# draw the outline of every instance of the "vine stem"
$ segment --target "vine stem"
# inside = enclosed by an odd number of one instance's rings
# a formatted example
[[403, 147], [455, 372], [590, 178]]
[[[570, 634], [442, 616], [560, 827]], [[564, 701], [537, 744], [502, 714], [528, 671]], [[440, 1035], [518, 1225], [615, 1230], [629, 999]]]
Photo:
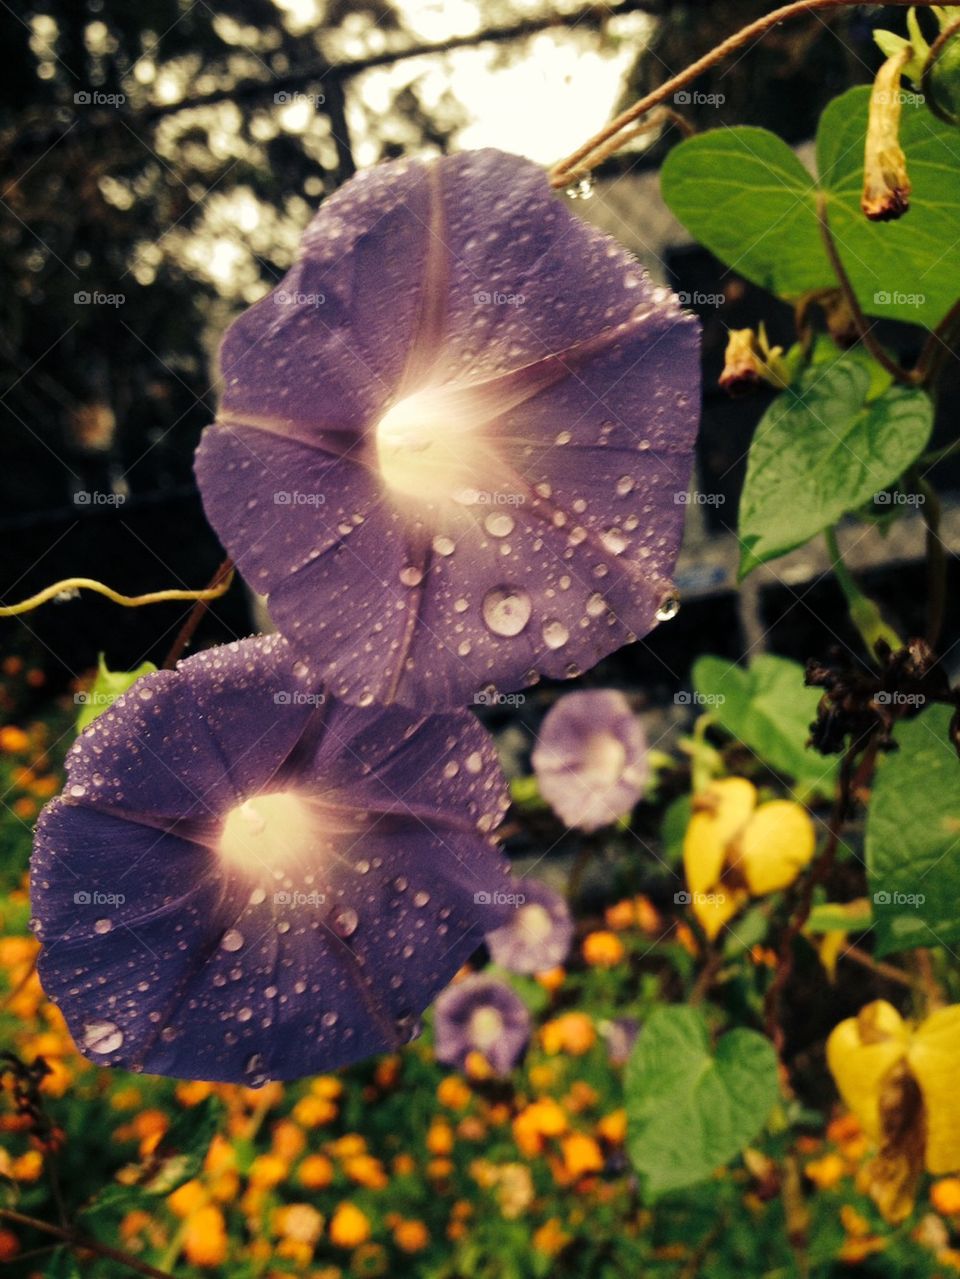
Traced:
[[[860, 0], [795, 0], [774, 10], [737, 31], [689, 66], [637, 101], [550, 170], [551, 186], [561, 188], [586, 175], [599, 161], [593, 154], [603, 148], [603, 158], [612, 152], [607, 144], [637, 119], [750, 42], [762, 36], [774, 27], [790, 19], [819, 11], [855, 6]], [[931, 7], [936, 0], [889, 0], [893, 5], [904, 6]]]
[[28, 1227], [55, 1237], [74, 1248], [90, 1251], [104, 1258], [117, 1262], [150, 1279], [175, 1279], [169, 1272], [156, 1268], [121, 1250], [115, 1249], [92, 1238], [82, 1235], [68, 1227], [59, 1227], [11, 1209], [0, 1208], [0, 1219]]
[[883, 620], [877, 604], [863, 593], [857, 585], [842, 557], [835, 529], [831, 526], [826, 529], [824, 534], [834, 573], [846, 601], [850, 617], [861, 636], [871, 658], [875, 655], [877, 642], [883, 639], [894, 652], [903, 647], [903, 641]]
[[64, 592], [85, 589], [103, 595], [118, 605], [131, 608], [158, 603], [177, 601], [196, 601], [205, 603], [222, 595], [229, 589], [230, 581], [221, 579], [202, 590], [172, 589], [132, 596], [125, 595], [94, 579], [82, 577], [73, 577], [52, 584], [27, 599], [16, 604], [0, 607], [0, 617], [16, 616], [33, 610]]
[[161, 669], [172, 669], [183, 654], [208, 608], [208, 602], [225, 594], [232, 582], [234, 566], [233, 560], [228, 555], [218, 567], [206, 589], [192, 596], [197, 601], [174, 640]]

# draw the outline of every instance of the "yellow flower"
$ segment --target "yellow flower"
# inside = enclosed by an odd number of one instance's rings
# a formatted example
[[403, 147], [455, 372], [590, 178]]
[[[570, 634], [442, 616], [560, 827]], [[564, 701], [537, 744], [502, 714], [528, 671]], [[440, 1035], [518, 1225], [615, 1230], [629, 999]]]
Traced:
[[424, 1223], [418, 1220], [400, 1221], [394, 1229], [394, 1239], [398, 1247], [404, 1252], [413, 1253], [423, 1250], [429, 1243], [429, 1233]]
[[288, 1171], [288, 1164], [276, 1155], [264, 1154], [255, 1158], [251, 1164], [248, 1176], [250, 1185], [257, 1188], [268, 1189], [275, 1187], [283, 1181]]
[[184, 1232], [183, 1245], [185, 1255], [192, 1264], [204, 1268], [214, 1268], [220, 1266], [226, 1258], [228, 1243], [223, 1215], [217, 1207], [208, 1205], [197, 1210], [187, 1221]]
[[627, 1114], [625, 1109], [619, 1109], [601, 1118], [597, 1125], [598, 1135], [604, 1140], [611, 1144], [620, 1144], [626, 1139], [627, 1125]]
[[295, 1123], [289, 1120], [282, 1120], [275, 1125], [272, 1135], [272, 1153], [289, 1164], [301, 1155], [306, 1145], [306, 1138], [301, 1128]]
[[576, 1179], [588, 1173], [601, 1171], [604, 1165], [604, 1159], [599, 1146], [593, 1138], [583, 1133], [572, 1133], [562, 1139], [561, 1146], [565, 1170], [572, 1179]]
[[26, 733], [18, 727], [10, 725], [0, 729], [0, 750], [11, 753], [20, 753], [26, 751], [29, 747], [29, 739]]
[[805, 1167], [805, 1172], [808, 1178], [820, 1189], [828, 1189], [834, 1186], [842, 1179], [846, 1172], [846, 1166], [842, 1158], [838, 1154], [830, 1153], [815, 1161], [808, 1163]]
[[935, 1175], [960, 1170], [960, 1094], [957, 1090], [955, 1064], [960, 1052], [960, 1004], [940, 1009], [916, 1026], [903, 1020], [895, 1008], [885, 1001], [875, 1001], [833, 1029], [827, 1044], [827, 1061], [843, 1100], [860, 1121], [866, 1134], [879, 1148], [877, 1157], [864, 1170], [862, 1182], [888, 1221], [899, 1222], [910, 1213], [922, 1168]]
[[311, 1205], [303, 1203], [284, 1205], [274, 1214], [274, 1225], [280, 1235], [287, 1239], [311, 1246], [317, 1242], [322, 1232], [324, 1221], [323, 1216]]
[[553, 1099], [545, 1098], [528, 1105], [513, 1121], [514, 1138], [518, 1146], [523, 1153], [530, 1156], [537, 1154], [542, 1150], [544, 1138], [560, 1136], [568, 1130], [568, 1119], [563, 1109]]
[[299, 1166], [298, 1173], [298, 1178], [302, 1186], [307, 1189], [323, 1189], [332, 1182], [334, 1174], [334, 1166], [330, 1159], [321, 1154], [314, 1154], [306, 1157]]
[[550, 1055], [565, 1052], [575, 1057], [587, 1053], [596, 1041], [596, 1032], [593, 1022], [587, 1015], [577, 1012], [569, 1012], [544, 1024], [540, 1032], [541, 1041], [546, 1052]]
[[211, 1096], [214, 1090], [214, 1085], [205, 1081], [192, 1080], [179, 1082], [176, 1087], [176, 1096], [181, 1105], [188, 1107], [196, 1106]]
[[427, 1132], [426, 1143], [427, 1148], [432, 1155], [442, 1156], [450, 1154], [454, 1145], [454, 1134], [452, 1128], [444, 1122], [434, 1121]]
[[294, 1120], [305, 1128], [311, 1129], [330, 1122], [337, 1117], [337, 1107], [331, 1100], [317, 1096], [311, 1095], [300, 1099], [295, 1105], [292, 1112]]
[[11, 1161], [10, 1175], [14, 1180], [25, 1182], [37, 1181], [43, 1172], [43, 1158], [40, 1152], [34, 1150], [27, 1152]]
[[343, 1202], [337, 1208], [330, 1223], [329, 1232], [331, 1241], [337, 1246], [343, 1248], [355, 1248], [367, 1241], [371, 1234], [371, 1226], [365, 1214], [354, 1205], [348, 1202]]
[[533, 1239], [533, 1246], [535, 1250], [548, 1256], [552, 1257], [559, 1253], [570, 1241], [572, 1237], [562, 1229], [559, 1219], [554, 1217], [549, 1219], [534, 1232]]
[[327, 1100], [335, 1100], [343, 1093], [343, 1086], [342, 1081], [334, 1076], [325, 1075], [316, 1077], [311, 1083], [310, 1087], [312, 1092], [317, 1096]]
[[727, 778], [714, 782], [694, 799], [694, 810], [684, 838], [684, 866], [694, 912], [711, 941], [752, 895], [761, 896], [789, 886], [812, 858], [815, 848], [814, 826], [805, 809], [790, 800], [772, 800], [758, 805], [756, 788], [745, 778]]
[[460, 1077], [456, 1075], [451, 1075], [444, 1078], [438, 1086], [436, 1094], [439, 1103], [449, 1109], [459, 1111], [465, 1109], [469, 1103], [473, 1094], [467, 1083]]
[[946, 1216], [960, 1215], [960, 1178], [954, 1177], [948, 1177], [936, 1182], [933, 1186], [930, 1193], [931, 1202], [938, 1212]]
[[208, 1202], [208, 1194], [201, 1182], [196, 1179], [191, 1179], [181, 1185], [167, 1197], [167, 1203], [173, 1213], [180, 1218], [187, 1218]]
[[368, 1154], [360, 1154], [349, 1157], [343, 1161], [343, 1170], [350, 1179], [358, 1184], [371, 1189], [383, 1189], [388, 1183], [388, 1178], [380, 1160]]
[[550, 969], [541, 971], [534, 974], [536, 980], [543, 988], [551, 993], [561, 988], [566, 978], [566, 973], [564, 968], [561, 966]]
[[608, 930], [599, 930], [589, 934], [583, 939], [582, 952], [585, 962], [592, 967], [611, 968], [621, 962], [625, 954], [625, 949], [617, 934]]

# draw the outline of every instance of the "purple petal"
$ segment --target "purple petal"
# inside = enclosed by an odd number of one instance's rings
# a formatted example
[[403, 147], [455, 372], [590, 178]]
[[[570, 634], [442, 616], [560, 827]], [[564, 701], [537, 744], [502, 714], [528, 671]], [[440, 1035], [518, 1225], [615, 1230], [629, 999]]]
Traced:
[[514, 891], [520, 901], [515, 912], [504, 925], [488, 934], [486, 940], [493, 961], [509, 971], [519, 973], [535, 973], [560, 966], [566, 960], [574, 934], [574, 923], [565, 898], [542, 881], [528, 877], [517, 881]]
[[205, 433], [196, 461], [207, 514], [247, 578], [265, 595], [278, 627], [343, 700], [432, 706], [462, 703], [487, 683], [509, 690], [547, 676], [570, 677], [655, 625], [678, 550], [698, 409], [698, 329], [666, 290], [653, 288], [636, 262], [612, 241], [580, 221], [551, 193], [542, 170], [516, 157], [485, 150], [426, 163], [401, 161], [354, 179], [324, 205], [306, 233], [298, 264], [275, 292], [235, 322], [223, 344], [224, 395], [218, 422]]
[[436, 1001], [434, 1026], [436, 1058], [443, 1063], [462, 1069], [470, 1052], [480, 1052], [497, 1074], [505, 1075], [517, 1064], [527, 1045], [530, 1035], [530, 1016], [522, 1000], [503, 982], [481, 975], [473, 975], [447, 988]]
[[591, 831], [612, 823], [633, 807], [643, 794], [649, 773], [646, 735], [623, 694], [613, 690], [592, 690], [570, 693], [560, 699], [545, 717], [531, 761], [543, 796], [566, 825]]
[[84, 734], [70, 757], [66, 790], [41, 815], [31, 867], [43, 988], [61, 1006], [78, 1046], [96, 1062], [181, 1077], [258, 1082], [321, 1071], [402, 1043], [418, 1032], [418, 1016], [480, 943], [491, 919], [490, 897], [507, 893], [511, 880], [490, 838], [508, 803], [492, 748], [480, 725], [466, 711], [418, 718], [398, 708], [365, 710], [326, 698], [279, 637], [251, 639], [201, 654], [138, 684]]

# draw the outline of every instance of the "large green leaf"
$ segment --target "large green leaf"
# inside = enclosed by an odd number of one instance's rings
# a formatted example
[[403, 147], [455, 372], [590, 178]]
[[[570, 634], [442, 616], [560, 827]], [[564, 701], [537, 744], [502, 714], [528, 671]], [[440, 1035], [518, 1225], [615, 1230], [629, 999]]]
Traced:
[[809, 369], [771, 404], [757, 428], [750, 451], [738, 519], [738, 531], [741, 544], [741, 578], [757, 566], [803, 544], [895, 482], [924, 449], [932, 428], [933, 408], [924, 390], [896, 385], [869, 401], [870, 375], [862, 363], [840, 358], [832, 366]]
[[628, 1148], [633, 1165], [644, 1176], [646, 1189], [651, 1196], [701, 1182], [743, 1150], [763, 1127], [779, 1096], [776, 1054], [768, 1040], [754, 1031], [736, 1028], [721, 1037], [713, 1053], [705, 1020], [695, 1008], [674, 1006], [657, 1008], [649, 1017], [632, 1053], [626, 1070], [625, 1091], [629, 1123]]
[[691, 138], [671, 150], [661, 171], [661, 187], [666, 202], [691, 234], [741, 275], [781, 296], [792, 297], [833, 283], [816, 218], [816, 186], [813, 178], [783, 140], [767, 130], [744, 126], [707, 132]]
[[867, 314], [934, 327], [956, 300], [960, 289], [955, 263], [960, 234], [960, 143], [955, 129], [934, 117], [922, 103], [906, 101], [902, 107], [901, 138], [912, 188], [909, 211], [902, 218], [885, 224], [867, 221], [860, 208], [863, 175], [863, 158], [870, 88], [858, 86], [833, 100], [822, 113], [817, 135], [817, 161], [821, 184], [827, 192], [830, 227], [857, 296]]
[[771, 768], [795, 779], [798, 789], [829, 796], [834, 790], [837, 763], [804, 746], [816, 713], [820, 695], [817, 690], [805, 686], [803, 669], [797, 663], [772, 655], [759, 655], [746, 670], [714, 656], [701, 657], [695, 664], [692, 674], [693, 683], [699, 694], [708, 700], [713, 715], [726, 731], [743, 743]]
[[899, 724], [894, 733], [899, 749], [879, 761], [866, 826], [866, 856], [879, 953], [960, 941], [960, 763], [948, 735], [951, 709], [932, 705], [914, 719]]
[[870, 89], [858, 86], [831, 102], [821, 116], [817, 140], [818, 180], [813, 178], [783, 141], [766, 130], [744, 127], [710, 131], [685, 141], [671, 152], [662, 169], [662, 191], [667, 203], [692, 235], [741, 275], [783, 297], [794, 299], [811, 290], [836, 287], [837, 281], [823, 245], [817, 212], [818, 189], [826, 195], [829, 221], [836, 245], [865, 313], [934, 327], [960, 293], [952, 263], [960, 235], [960, 153], [956, 132], [921, 105], [904, 102], [901, 136], [913, 189], [910, 211], [892, 223], [871, 223], [860, 210], [864, 150]]

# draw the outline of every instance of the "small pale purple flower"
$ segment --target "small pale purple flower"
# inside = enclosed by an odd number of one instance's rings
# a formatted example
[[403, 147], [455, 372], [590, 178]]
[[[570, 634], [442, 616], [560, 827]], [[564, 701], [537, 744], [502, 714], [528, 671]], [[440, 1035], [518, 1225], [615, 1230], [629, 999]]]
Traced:
[[305, 233], [297, 261], [283, 282], [230, 326], [221, 349], [222, 396], [217, 422], [205, 432], [195, 465], [206, 511], [216, 531], [300, 657], [311, 662], [335, 695], [357, 704], [396, 701], [419, 708], [462, 704], [488, 684], [504, 689], [575, 675], [673, 612], [670, 578], [679, 544], [699, 406], [698, 325], [667, 289], [654, 287], [629, 253], [569, 212], [536, 164], [488, 149], [427, 161], [401, 160], [361, 173], [326, 201]]
[[43, 988], [62, 1009], [79, 1049], [99, 1064], [180, 1077], [257, 1083], [322, 1071], [402, 1043], [417, 1033], [419, 1015], [479, 944], [511, 882], [492, 835], [508, 803], [493, 746], [467, 711], [417, 717], [400, 708], [358, 709], [327, 696], [281, 637], [259, 637], [200, 653], [171, 670], [146, 676], [95, 721], [70, 750], [65, 790], [41, 815], [32, 865], [32, 888]]
[[462, 1069], [469, 1054], [474, 1051], [482, 1055], [496, 1074], [505, 1076], [518, 1063], [530, 1039], [530, 1016], [524, 1003], [514, 991], [502, 981], [481, 974], [471, 976], [447, 988], [435, 1002], [435, 1052], [438, 1061]]
[[614, 822], [635, 805], [643, 793], [649, 774], [646, 735], [623, 694], [614, 690], [590, 690], [571, 693], [561, 698], [546, 716], [531, 758], [542, 796], [566, 825], [592, 831]]
[[487, 934], [486, 941], [493, 961], [509, 971], [526, 974], [545, 971], [563, 964], [569, 952], [574, 933], [574, 924], [565, 898], [542, 881], [531, 877], [516, 881], [515, 893], [523, 898], [512, 916], [499, 928]]

